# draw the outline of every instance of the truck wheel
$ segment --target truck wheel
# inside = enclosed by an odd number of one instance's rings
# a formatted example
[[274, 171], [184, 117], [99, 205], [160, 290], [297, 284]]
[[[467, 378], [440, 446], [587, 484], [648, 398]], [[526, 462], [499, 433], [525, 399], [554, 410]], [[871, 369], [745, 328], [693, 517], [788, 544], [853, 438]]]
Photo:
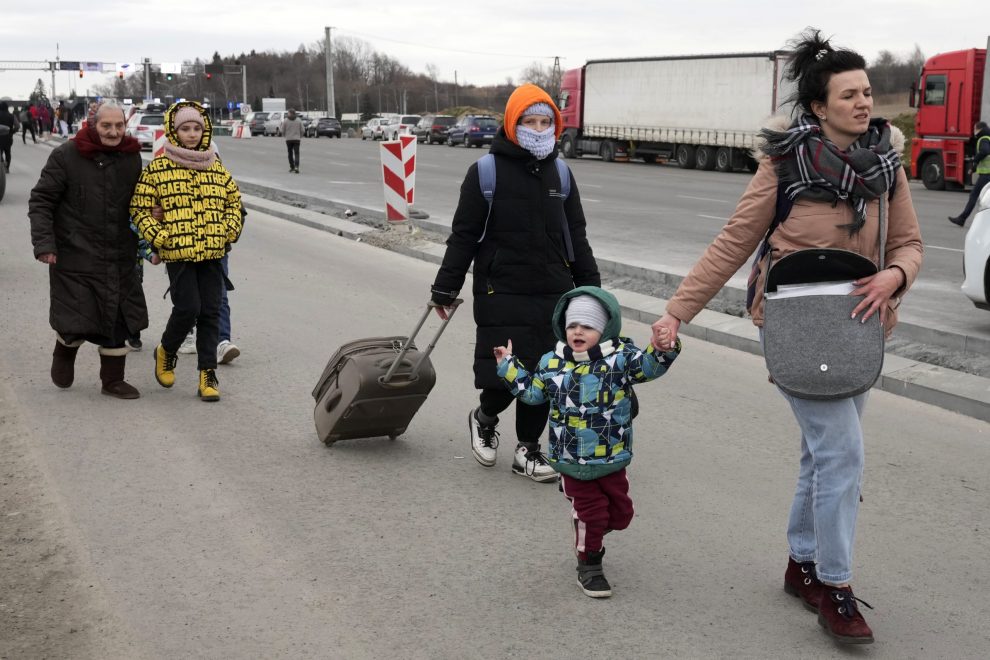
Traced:
[[721, 147], [716, 151], [715, 162], [715, 167], [718, 172], [731, 172], [733, 169], [733, 162], [731, 150], [726, 147]]
[[610, 141], [606, 141], [602, 143], [600, 154], [602, 158], [605, 162], [613, 162], [615, 158], [615, 148], [614, 144]]
[[944, 165], [941, 155], [935, 154], [930, 154], [924, 161], [921, 168], [921, 177], [925, 187], [930, 190], [945, 190]]
[[690, 145], [679, 145], [676, 151], [676, 159], [680, 168], [685, 169], [694, 169], [696, 166], [695, 148]]
[[571, 159], [575, 157], [574, 140], [568, 135], [564, 135], [560, 141], [560, 155], [566, 159]]
[[701, 170], [709, 171], [715, 169], [715, 152], [710, 146], [699, 146], [696, 150], [695, 157], [697, 168]]

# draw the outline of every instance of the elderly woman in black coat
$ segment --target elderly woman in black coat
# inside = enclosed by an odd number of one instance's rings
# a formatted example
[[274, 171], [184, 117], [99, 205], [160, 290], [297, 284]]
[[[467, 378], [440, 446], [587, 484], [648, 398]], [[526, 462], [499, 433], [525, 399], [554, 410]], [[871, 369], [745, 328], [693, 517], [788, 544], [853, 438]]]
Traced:
[[[474, 318], [477, 325], [474, 367], [476, 388], [480, 389], [480, 405], [469, 413], [468, 423], [473, 456], [485, 467], [496, 465], [498, 414], [507, 409], [514, 399], [497, 377], [493, 350], [511, 336], [516, 354], [524, 363], [533, 364], [557, 343], [551, 325], [554, 307], [562, 294], [580, 285], [600, 285], [600, 274], [586, 235], [586, 223], [577, 188], [565, 167], [558, 166], [556, 140], [563, 128], [560, 113], [550, 96], [539, 87], [529, 84], [516, 88], [507, 103], [503, 124], [491, 145], [496, 185], [491, 207], [483, 194], [478, 163], [470, 167], [462, 185], [444, 258], [432, 288], [432, 301], [442, 306], [452, 305], [464, 282], [468, 268], [474, 262], [473, 277]], [[513, 472], [540, 482], [556, 481], [556, 474], [539, 448], [548, 417], [548, 406], [516, 405], [516, 433], [518, 442], [512, 465]], [[567, 196], [562, 175], [571, 181]], [[443, 306], [437, 310], [444, 317]]]
[[119, 106], [105, 104], [96, 112], [95, 121], [52, 152], [30, 197], [28, 212], [35, 258], [50, 267], [50, 324], [57, 334], [50, 374], [55, 385], [68, 389], [74, 381], [74, 362], [79, 348], [86, 340], [100, 346], [102, 393], [122, 399], [138, 399], [139, 391], [124, 380], [125, 361], [128, 350], [124, 340], [148, 326], [148, 315], [142, 285], [136, 273], [137, 237], [130, 227], [129, 203], [142, 168], [139, 142], [124, 134], [125, 115]]

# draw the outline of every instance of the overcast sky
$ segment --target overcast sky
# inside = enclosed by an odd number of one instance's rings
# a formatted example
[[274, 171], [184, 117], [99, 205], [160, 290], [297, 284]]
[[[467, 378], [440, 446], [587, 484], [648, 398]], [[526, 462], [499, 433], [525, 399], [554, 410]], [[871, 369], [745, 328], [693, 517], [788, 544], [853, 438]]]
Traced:
[[[926, 56], [952, 50], [986, 47], [990, 26], [990, 2], [983, 0], [821, 0], [806, 3], [759, 0], [614, 0], [610, 2], [503, 0], [497, 2], [417, 1], [255, 0], [101, 0], [97, 2], [46, 0], [40, 2], [4, 1], [0, 14], [0, 68], [10, 60], [54, 60], [57, 52], [64, 61], [137, 62], [148, 56], [154, 62], [175, 62], [251, 51], [291, 51], [322, 39], [324, 26], [334, 27], [333, 37], [358, 38], [417, 72], [425, 72], [428, 64], [437, 65], [441, 78], [482, 85], [518, 78], [521, 71], [536, 60], [550, 67], [558, 55], [563, 69], [576, 68], [591, 58], [767, 51], [784, 47], [787, 40], [810, 24], [835, 37], [833, 43], [856, 49], [871, 61], [881, 49], [907, 56], [918, 44]], [[50, 92], [51, 76], [48, 72], [0, 72], [0, 98], [26, 98], [40, 76]], [[56, 92], [62, 96], [74, 88], [79, 95], [105, 78], [61, 72], [56, 77]]]

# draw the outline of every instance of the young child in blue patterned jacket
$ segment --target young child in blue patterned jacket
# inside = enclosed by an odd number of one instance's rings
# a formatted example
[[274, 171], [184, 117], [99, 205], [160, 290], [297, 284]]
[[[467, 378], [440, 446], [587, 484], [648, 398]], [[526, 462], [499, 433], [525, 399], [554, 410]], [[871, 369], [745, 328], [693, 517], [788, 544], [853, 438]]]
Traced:
[[494, 349], [499, 375], [513, 394], [527, 405], [550, 403], [549, 462], [561, 476], [561, 490], [571, 503], [578, 563], [578, 582], [586, 596], [598, 598], [611, 596], [611, 588], [602, 571], [603, 536], [611, 531], [627, 528], [634, 513], [625, 469], [633, 455], [631, 384], [648, 382], [664, 374], [681, 351], [679, 340], [669, 352], [656, 352], [651, 342], [645, 350], [638, 348], [630, 339], [620, 336], [621, 312], [615, 296], [595, 286], [580, 287], [563, 295], [554, 310], [552, 324], [559, 341], [555, 349], [545, 354], [532, 374], [512, 354], [512, 340]]

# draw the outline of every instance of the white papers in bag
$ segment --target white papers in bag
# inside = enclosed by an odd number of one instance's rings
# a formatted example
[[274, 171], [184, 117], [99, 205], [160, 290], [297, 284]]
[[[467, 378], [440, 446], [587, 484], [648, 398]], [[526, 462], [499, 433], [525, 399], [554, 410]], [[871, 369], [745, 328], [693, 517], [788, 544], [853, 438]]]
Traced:
[[767, 292], [766, 299], [777, 299], [815, 295], [850, 295], [855, 288], [857, 288], [853, 281], [841, 281], [839, 282], [825, 282], [806, 284], [799, 284], [779, 285], [776, 291]]

